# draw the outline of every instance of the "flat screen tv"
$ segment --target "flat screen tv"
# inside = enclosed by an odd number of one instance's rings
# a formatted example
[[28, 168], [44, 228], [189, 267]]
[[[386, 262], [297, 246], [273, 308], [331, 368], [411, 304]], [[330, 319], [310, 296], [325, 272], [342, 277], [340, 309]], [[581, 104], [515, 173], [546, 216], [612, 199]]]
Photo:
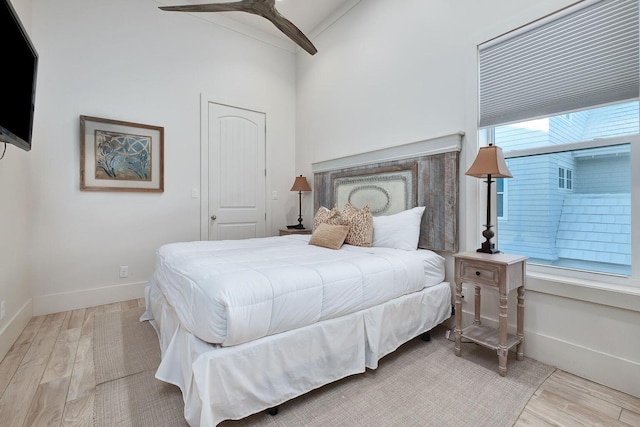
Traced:
[[1, 71], [2, 77], [0, 77], [2, 95], [0, 99], [0, 141], [12, 144], [27, 151], [31, 149], [38, 56], [34, 47], [18, 16], [9, 0], [0, 0], [0, 27], [2, 31], [2, 41], [0, 45]]

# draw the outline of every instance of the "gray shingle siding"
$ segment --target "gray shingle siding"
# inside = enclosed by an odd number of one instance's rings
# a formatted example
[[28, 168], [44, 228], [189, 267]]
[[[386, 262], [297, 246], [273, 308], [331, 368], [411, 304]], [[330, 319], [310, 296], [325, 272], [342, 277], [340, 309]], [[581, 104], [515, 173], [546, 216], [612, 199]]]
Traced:
[[574, 194], [566, 195], [557, 233], [556, 244], [560, 258], [628, 265], [631, 263], [631, 206], [629, 194], [619, 194]]

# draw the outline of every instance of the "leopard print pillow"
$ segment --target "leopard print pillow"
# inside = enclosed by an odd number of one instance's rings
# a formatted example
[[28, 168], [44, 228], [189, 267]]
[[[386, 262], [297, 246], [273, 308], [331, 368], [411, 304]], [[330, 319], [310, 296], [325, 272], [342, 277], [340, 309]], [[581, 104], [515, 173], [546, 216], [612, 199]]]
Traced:
[[322, 205], [318, 210], [314, 218], [314, 225], [313, 230], [316, 230], [320, 224], [325, 223], [331, 225], [347, 225], [349, 224], [346, 218], [344, 218], [341, 212], [335, 207], [330, 210]]
[[352, 245], [367, 247], [371, 247], [373, 238], [373, 218], [369, 206], [365, 205], [360, 211], [348, 202], [343, 209], [342, 214], [348, 221], [350, 228], [344, 243]]

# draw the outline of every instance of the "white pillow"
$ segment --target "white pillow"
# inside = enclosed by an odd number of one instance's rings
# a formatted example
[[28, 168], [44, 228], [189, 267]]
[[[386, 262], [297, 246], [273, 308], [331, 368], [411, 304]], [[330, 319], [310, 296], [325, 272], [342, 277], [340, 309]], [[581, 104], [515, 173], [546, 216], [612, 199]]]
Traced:
[[418, 245], [421, 221], [425, 207], [423, 206], [403, 211], [392, 215], [373, 217], [373, 239], [372, 246], [377, 247], [384, 247], [408, 250], [416, 250]]

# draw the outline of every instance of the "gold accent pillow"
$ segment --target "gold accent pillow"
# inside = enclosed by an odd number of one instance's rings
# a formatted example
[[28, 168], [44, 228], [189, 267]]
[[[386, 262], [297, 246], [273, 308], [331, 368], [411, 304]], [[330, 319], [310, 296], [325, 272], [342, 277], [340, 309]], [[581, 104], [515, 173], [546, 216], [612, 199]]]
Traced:
[[348, 221], [343, 217], [341, 212], [335, 207], [330, 210], [322, 205], [318, 210], [314, 218], [314, 225], [313, 230], [317, 229], [320, 224], [324, 223], [332, 225], [348, 225]]
[[371, 247], [373, 239], [373, 218], [369, 206], [365, 205], [362, 209], [359, 210], [349, 203], [346, 203], [342, 212], [342, 216], [347, 219], [350, 228], [344, 243], [357, 246]]
[[338, 249], [342, 246], [349, 231], [349, 226], [345, 225], [332, 225], [325, 223], [321, 223], [314, 231], [309, 241], [309, 244], [332, 249]]

